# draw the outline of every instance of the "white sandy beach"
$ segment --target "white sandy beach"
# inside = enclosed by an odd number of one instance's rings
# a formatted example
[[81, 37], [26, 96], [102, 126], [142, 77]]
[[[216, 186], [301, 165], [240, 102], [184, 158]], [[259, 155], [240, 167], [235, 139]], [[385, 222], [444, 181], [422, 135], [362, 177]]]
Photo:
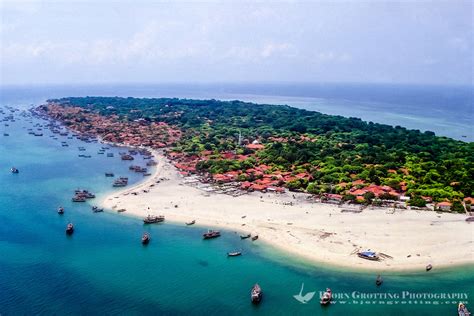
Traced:
[[[153, 175], [137, 185], [109, 195], [102, 201], [103, 207], [114, 210], [124, 208], [128, 211], [120, 214], [144, 217], [148, 214], [165, 215], [167, 220], [183, 224], [194, 219], [198, 225], [216, 229], [220, 227], [230, 230], [260, 235], [256, 242], [265, 242], [289, 253], [315, 262], [338, 266], [382, 271], [395, 270], [424, 270], [426, 265], [431, 263], [434, 268], [474, 263], [474, 232], [472, 224], [465, 222], [466, 215], [407, 210], [366, 209], [361, 213], [342, 213], [338, 206], [311, 202], [307, 201], [301, 193], [294, 198], [292, 193], [278, 194], [256, 192], [237, 197], [223, 194], [209, 193], [183, 183], [183, 179], [165, 157], [155, 153], [155, 160], [159, 163]], [[368, 249], [392, 256], [377, 262], [360, 259], [354, 252]]]

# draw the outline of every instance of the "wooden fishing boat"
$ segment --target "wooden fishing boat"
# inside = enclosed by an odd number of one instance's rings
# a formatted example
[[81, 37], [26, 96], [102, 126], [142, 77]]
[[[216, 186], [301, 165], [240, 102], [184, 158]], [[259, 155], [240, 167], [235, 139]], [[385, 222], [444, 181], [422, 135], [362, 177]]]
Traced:
[[208, 230], [208, 232], [204, 233], [203, 236], [204, 239], [210, 239], [220, 237], [220, 235], [221, 235], [219, 231]]
[[458, 316], [470, 316], [471, 314], [467, 308], [464, 303], [460, 302], [458, 305]]
[[66, 234], [71, 235], [72, 235], [74, 231], [74, 227], [72, 223], [69, 223], [66, 228]]
[[232, 257], [241, 256], [242, 254], [241, 252], [237, 251], [233, 252], [228, 252], [227, 255], [228, 257]]
[[378, 286], [382, 285], [383, 281], [382, 277], [379, 275], [378, 275], [375, 282], [377, 286]]
[[60, 206], [60, 208], [59, 206], [57, 211], [58, 213], [59, 214], [61, 215], [64, 214], [64, 208]]
[[362, 252], [358, 252], [357, 254], [360, 258], [373, 261], [378, 261], [380, 259], [376, 252], [368, 251], [364, 251]]
[[162, 222], [166, 219], [165, 218], [163, 215], [155, 216], [151, 215], [149, 215], [143, 219], [143, 222], [146, 224], [157, 223]]
[[332, 298], [332, 293], [331, 289], [327, 288], [325, 292], [323, 294], [321, 298], [320, 303], [322, 305], [328, 305], [330, 302]]
[[426, 267], [426, 271], [429, 271], [434, 267], [430, 264], [428, 264]]
[[192, 222], [188, 222], [184, 223], [188, 226], [193, 225], [197, 222], [194, 220], [190, 221]]
[[259, 304], [261, 301], [263, 294], [263, 292], [261, 288], [258, 284], [256, 284], [252, 287], [251, 292], [251, 302], [254, 304]]
[[92, 210], [94, 213], [103, 212], [103, 208], [100, 208], [96, 206], [94, 206], [93, 205]]
[[246, 234], [248, 235], [240, 235], [240, 238], [243, 239], [247, 239], [251, 237], [251, 234]]
[[142, 237], [141, 241], [143, 245], [147, 245], [150, 241], [151, 238], [150, 237], [148, 233], [144, 233]]
[[259, 237], [260, 236], [256, 235], [252, 237], [251, 240], [254, 241], [258, 239]]

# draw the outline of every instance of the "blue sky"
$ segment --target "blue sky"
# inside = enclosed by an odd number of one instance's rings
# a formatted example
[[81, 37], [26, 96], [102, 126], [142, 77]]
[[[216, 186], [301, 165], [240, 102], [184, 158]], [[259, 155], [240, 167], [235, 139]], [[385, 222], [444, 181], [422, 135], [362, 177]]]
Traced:
[[473, 10], [471, 1], [314, 1], [310, 2], [240, 1], [181, 2], [135, 1], [3, 1], [1, 5], [0, 41], [1, 47], [0, 84], [88, 83], [235, 82], [356, 82], [442, 84], [472, 84], [473, 50]]

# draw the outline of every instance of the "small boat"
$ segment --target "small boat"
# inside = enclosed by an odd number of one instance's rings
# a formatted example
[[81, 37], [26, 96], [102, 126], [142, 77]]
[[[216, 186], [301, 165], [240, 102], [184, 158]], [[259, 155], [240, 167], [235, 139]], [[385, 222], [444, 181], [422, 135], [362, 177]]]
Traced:
[[238, 251], [234, 252], [228, 252], [227, 255], [229, 257], [234, 257], [242, 255], [242, 253]]
[[69, 223], [67, 226], [66, 230], [66, 234], [71, 235], [72, 235], [74, 231], [74, 227], [72, 223]]
[[426, 271], [429, 271], [434, 267], [430, 264], [428, 264], [426, 267]]
[[72, 202], [85, 202], [86, 200], [86, 198], [82, 196], [75, 196], [72, 198]]
[[256, 235], [252, 237], [251, 240], [254, 241], [258, 239], [259, 237], [260, 236]]
[[331, 289], [327, 288], [325, 292], [323, 294], [321, 298], [320, 303], [321, 305], [325, 305], [329, 304], [332, 298], [332, 293]]
[[146, 224], [156, 223], [163, 222], [165, 219], [166, 218], [162, 215], [157, 216], [149, 215], [148, 216], [144, 218], [143, 222]]
[[382, 277], [380, 275], [379, 274], [376, 279], [376, 282], [375, 282], [377, 286], [378, 286], [382, 285], [383, 281]]
[[203, 236], [204, 239], [210, 239], [220, 237], [220, 232], [218, 231], [208, 230], [208, 232], [204, 233]]
[[197, 222], [194, 220], [190, 221], [192, 222], [188, 222], [184, 223], [188, 226], [193, 225]]
[[356, 254], [361, 258], [368, 260], [377, 261], [379, 260], [379, 256], [374, 252], [370, 251], [362, 251], [364, 252], [360, 252]]
[[114, 154], [112, 153], [107, 153], [107, 157], [114, 157]]
[[60, 215], [64, 214], [64, 208], [60, 206], [57, 211], [59, 215], [60, 213]]
[[121, 208], [123, 209], [118, 209], [117, 211], [118, 213], [125, 212], [126, 212], [126, 209], [125, 209]]
[[469, 216], [471, 217], [468, 217], [464, 220], [467, 222], [474, 222], [474, 216]]
[[144, 233], [142, 237], [141, 241], [143, 245], [147, 245], [150, 241], [150, 237], [148, 233]]
[[251, 237], [251, 234], [246, 234], [248, 235], [240, 235], [240, 238], [243, 239], [247, 239]]
[[470, 316], [471, 314], [467, 308], [466, 307], [464, 303], [460, 302], [458, 305], [458, 315], [461, 316]]
[[105, 175], [107, 177], [114, 177], [114, 173], [110, 173], [106, 172]]
[[103, 208], [100, 208], [96, 206], [94, 206], [93, 205], [92, 210], [94, 213], [103, 212]]
[[251, 302], [255, 304], [259, 304], [262, 298], [263, 294], [263, 292], [261, 288], [258, 284], [256, 284], [252, 287], [251, 292]]
[[11, 169], [11, 173], [18, 174], [19, 172], [19, 170], [17, 168], [13, 167]]

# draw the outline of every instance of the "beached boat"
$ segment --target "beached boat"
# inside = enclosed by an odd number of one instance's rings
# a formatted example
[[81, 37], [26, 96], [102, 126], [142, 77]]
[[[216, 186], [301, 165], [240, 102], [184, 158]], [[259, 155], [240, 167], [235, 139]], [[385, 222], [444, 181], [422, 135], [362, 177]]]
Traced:
[[60, 206], [57, 211], [59, 215], [60, 213], [60, 215], [64, 214], [64, 208]]
[[238, 251], [234, 251], [236, 252], [228, 252], [227, 255], [229, 257], [234, 257], [242, 255], [242, 253]]
[[364, 251], [362, 252], [358, 252], [357, 254], [360, 258], [368, 260], [377, 261], [380, 259], [376, 252], [368, 251]]
[[11, 169], [11, 173], [17, 174], [18, 172], [19, 174], [19, 170], [17, 168], [13, 167]]
[[66, 228], [66, 234], [70, 235], [73, 234], [74, 230], [74, 227], [72, 223], [69, 223]]
[[118, 213], [125, 212], [126, 212], [126, 209], [118, 209], [117, 211]]
[[246, 234], [248, 235], [240, 235], [240, 238], [243, 239], [247, 239], [251, 237], [251, 234]]
[[204, 239], [210, 239], [220, 237], [220, 235], [221, 235], [219, 231], [208, 230], [208, 232], [204, 233], [203, 236]]
[[188, 226], [193, 225], [197, 222], [194, 220], [190, 221], [192, 222], [188, 222], [184, 223]]
[[259, 237], [260, 236], [256, 235], [252, 237], [251, 240], [254, 241], [258, 239]]
[[150, 242], [150, 237], [148, 233], [144, 233], [141, 240], [142, 244], [146, 245], [147, 244]]
[[256, 284], [252, 287], [251, 292], [251, 302], [255, 304], [256, 304], [260, 303], [263, 295], [263, 292], [261, 288], [258, 284]]
[[323, 294], [321, 298], [320, 303], [322, 305], [328, 305], [330, 302], [332, 298], [332, 293], [331, 289], [327, 288], [325, 292]]
[[162, 215], [157, 216], [151, 215], [149, 215], [143, 219], [143, 222], [146, 224], [156, 223], [163, 222], [165, 219], [166, 218]]
[[430, 264], [428, 264], [426, 267], [426, 271], [429, 271], [434, 267]]
[[460, 302], [458, 305], [458, 316], [470, 316], [471, 314], [467, 308], [464, 303]]
[[378, 275], [375, 282], [377, 286], [378, 286], [382, 285], [383, 281], [382, 277], [379, 275]]
[[468, 217], [464, 220], [467, 222], [474, 222], [474, 216], [469, 216], [471, 217]]

